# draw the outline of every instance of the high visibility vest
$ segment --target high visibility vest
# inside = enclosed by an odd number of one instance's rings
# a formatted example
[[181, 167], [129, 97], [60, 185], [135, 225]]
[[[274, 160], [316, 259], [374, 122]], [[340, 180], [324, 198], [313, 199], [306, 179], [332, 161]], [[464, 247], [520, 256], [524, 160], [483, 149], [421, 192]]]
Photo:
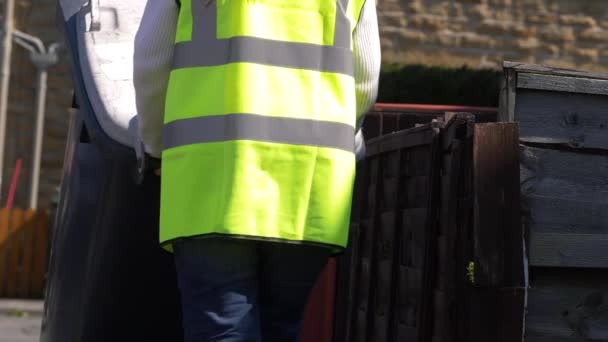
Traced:
[[352, 45], [352, 35], [365, 0], [181, 0], [172, 70], [166, 97], [161, 202], [160, 239], [162, 245], [170, 251], [172, 242], [179, 238], [225, 236], [249, 239], [325, 245], [337, 251], [346, 246], [355, 173], [354, 141], [356, 114]]

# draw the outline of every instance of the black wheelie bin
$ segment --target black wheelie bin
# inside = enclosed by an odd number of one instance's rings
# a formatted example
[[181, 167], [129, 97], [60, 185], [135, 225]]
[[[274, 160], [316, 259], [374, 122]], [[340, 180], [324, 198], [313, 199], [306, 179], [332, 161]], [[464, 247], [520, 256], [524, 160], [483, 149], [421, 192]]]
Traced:
[[149, 171], [142, 178], [137, 171], [135, 101], [131, 77], [132, 71], [133, 39], [147, 0], [59, 0], [58, 15], [65, 28], [66, 41], [71, 57], [75, 95], [65, 159], [59, 207], [54, 225], [41, 338], [41, 342], [93, 342], [182, 341], [179, 295], [172, 256], [158, 246], [158, 227], [160, 180]]

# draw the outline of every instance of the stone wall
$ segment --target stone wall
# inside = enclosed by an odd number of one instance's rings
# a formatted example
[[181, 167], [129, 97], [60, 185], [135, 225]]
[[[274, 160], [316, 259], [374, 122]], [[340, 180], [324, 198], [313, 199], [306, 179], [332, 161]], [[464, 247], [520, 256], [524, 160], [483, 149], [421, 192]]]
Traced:
[[[378, 0], [378, 7], [384, 62], [417, 63], [433, 65], [484, 67], [499, 68], [503, 60], [550, 64], [556, 66], [608, 71], [608, 5], [605, 0]], [[0, 206], [5, 204], [8, 187], [16, 159], [23, 158], [24, 168], [18, 186], [16, 205], [23, 207], [27, 205], [34, 119], [35, 81], [35, 69], [28, 56], [20, 47], [14, 46], [9, 113], [7, 125], [7, 145]], [[47, 207], [60, 181], [65, 141], [68, 125], [68, 109], [71, 99], [72, 87], [67, 54], [62, 52], [59, 64], [50, 69], [42, 169], [40, 207]], [[20, 30], [39, 37], [47, 44], [64, 40], [56, 19], [56, 0], [17, 0], [17, 25]]]
[[490, 67], [498, 68], [504, 60], [544, 64], [565, 67], [604, 71], [608, 70], [608, 3], [604, 0], [378, 0], [378, 11], [384, 62], [417, 63], [452, 66]]
[[[3, 175], [1, 206], [5, 206], [8, 190], [16, 160], [20, 158], [23, 160], [23, 168], [18, 185], [14, 206], [27, 207], [29, 195], [35, 114], [36, 70], [27, 53], [23, 48], [14, 44], [12, 58], [6, 149], [4, 162], [5, 168]], [[67, 54], [64, 50], [60, 55], [60, 63], [50, 68], [49, 72], [44, 141], [41, 175], [39, 208], [47, 208], [60, 182], [69, 117], [68, 110], [72, 96], [72, 84]], [[63, 42], [63, 34], [56, 19], [57, 0], [16, 0], [16, 10], [15, 17], [17, 29], [40, 38], [47, 46], [54, 42]]]

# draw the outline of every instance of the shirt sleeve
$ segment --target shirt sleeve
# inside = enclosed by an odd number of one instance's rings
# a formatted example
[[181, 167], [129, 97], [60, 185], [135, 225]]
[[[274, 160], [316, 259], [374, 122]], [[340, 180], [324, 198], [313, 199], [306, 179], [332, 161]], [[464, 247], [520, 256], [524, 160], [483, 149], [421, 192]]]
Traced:
[[356, 97], [357, 119], [357, 130], [361, 127], [364, 115], [368, 112], [376, 101], [380, 71], [381, 59], [381, 53], [379, 31], [376, 11], [375, 0], [368, 0], [364, 4], [359, 21], [355, 29], [353, 37], [354, 68]]
[[175, 0], [149, 0], [147, 4], [138, 30], [135, 38], [134, 47], [133, 80], [135, 91], [139, 139], [145, 144], [146, 152], [155, 157], [160, 158], [162, 150], [162, 137], [165, 101], [172, 61], [179, 10]]
[[361, 128], [365, 114], [370, 110], [376, 100], [378, 89], [381, 61], [381, 51], [378, 24], [375, 4], [375, 0], [367, 0], [364, 5], [361, 13], [359, 21], [355, 29], [353, 37], [353, 48], [356, 101], [356, 124], [355, 151], [357, 160], [362, 160], [365, 156], [365, 146], [363, 133]]

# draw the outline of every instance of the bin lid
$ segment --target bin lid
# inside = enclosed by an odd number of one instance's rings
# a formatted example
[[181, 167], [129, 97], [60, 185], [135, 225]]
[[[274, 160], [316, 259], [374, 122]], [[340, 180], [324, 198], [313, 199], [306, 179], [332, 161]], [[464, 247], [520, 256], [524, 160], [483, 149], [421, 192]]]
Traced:
[[132, 147], [135, 142], [136, 114], [135, 95], [132, 81], [133, 63], [133, 48], [135, 35], [140, 23], [147, 0], [59, 0], [65, 21], [76, 15], [77, 44], [79, 59], [78, 64], [83, 77], [87, 93], [97, 119], [101, 127], [109, 137], [124, 145]]

